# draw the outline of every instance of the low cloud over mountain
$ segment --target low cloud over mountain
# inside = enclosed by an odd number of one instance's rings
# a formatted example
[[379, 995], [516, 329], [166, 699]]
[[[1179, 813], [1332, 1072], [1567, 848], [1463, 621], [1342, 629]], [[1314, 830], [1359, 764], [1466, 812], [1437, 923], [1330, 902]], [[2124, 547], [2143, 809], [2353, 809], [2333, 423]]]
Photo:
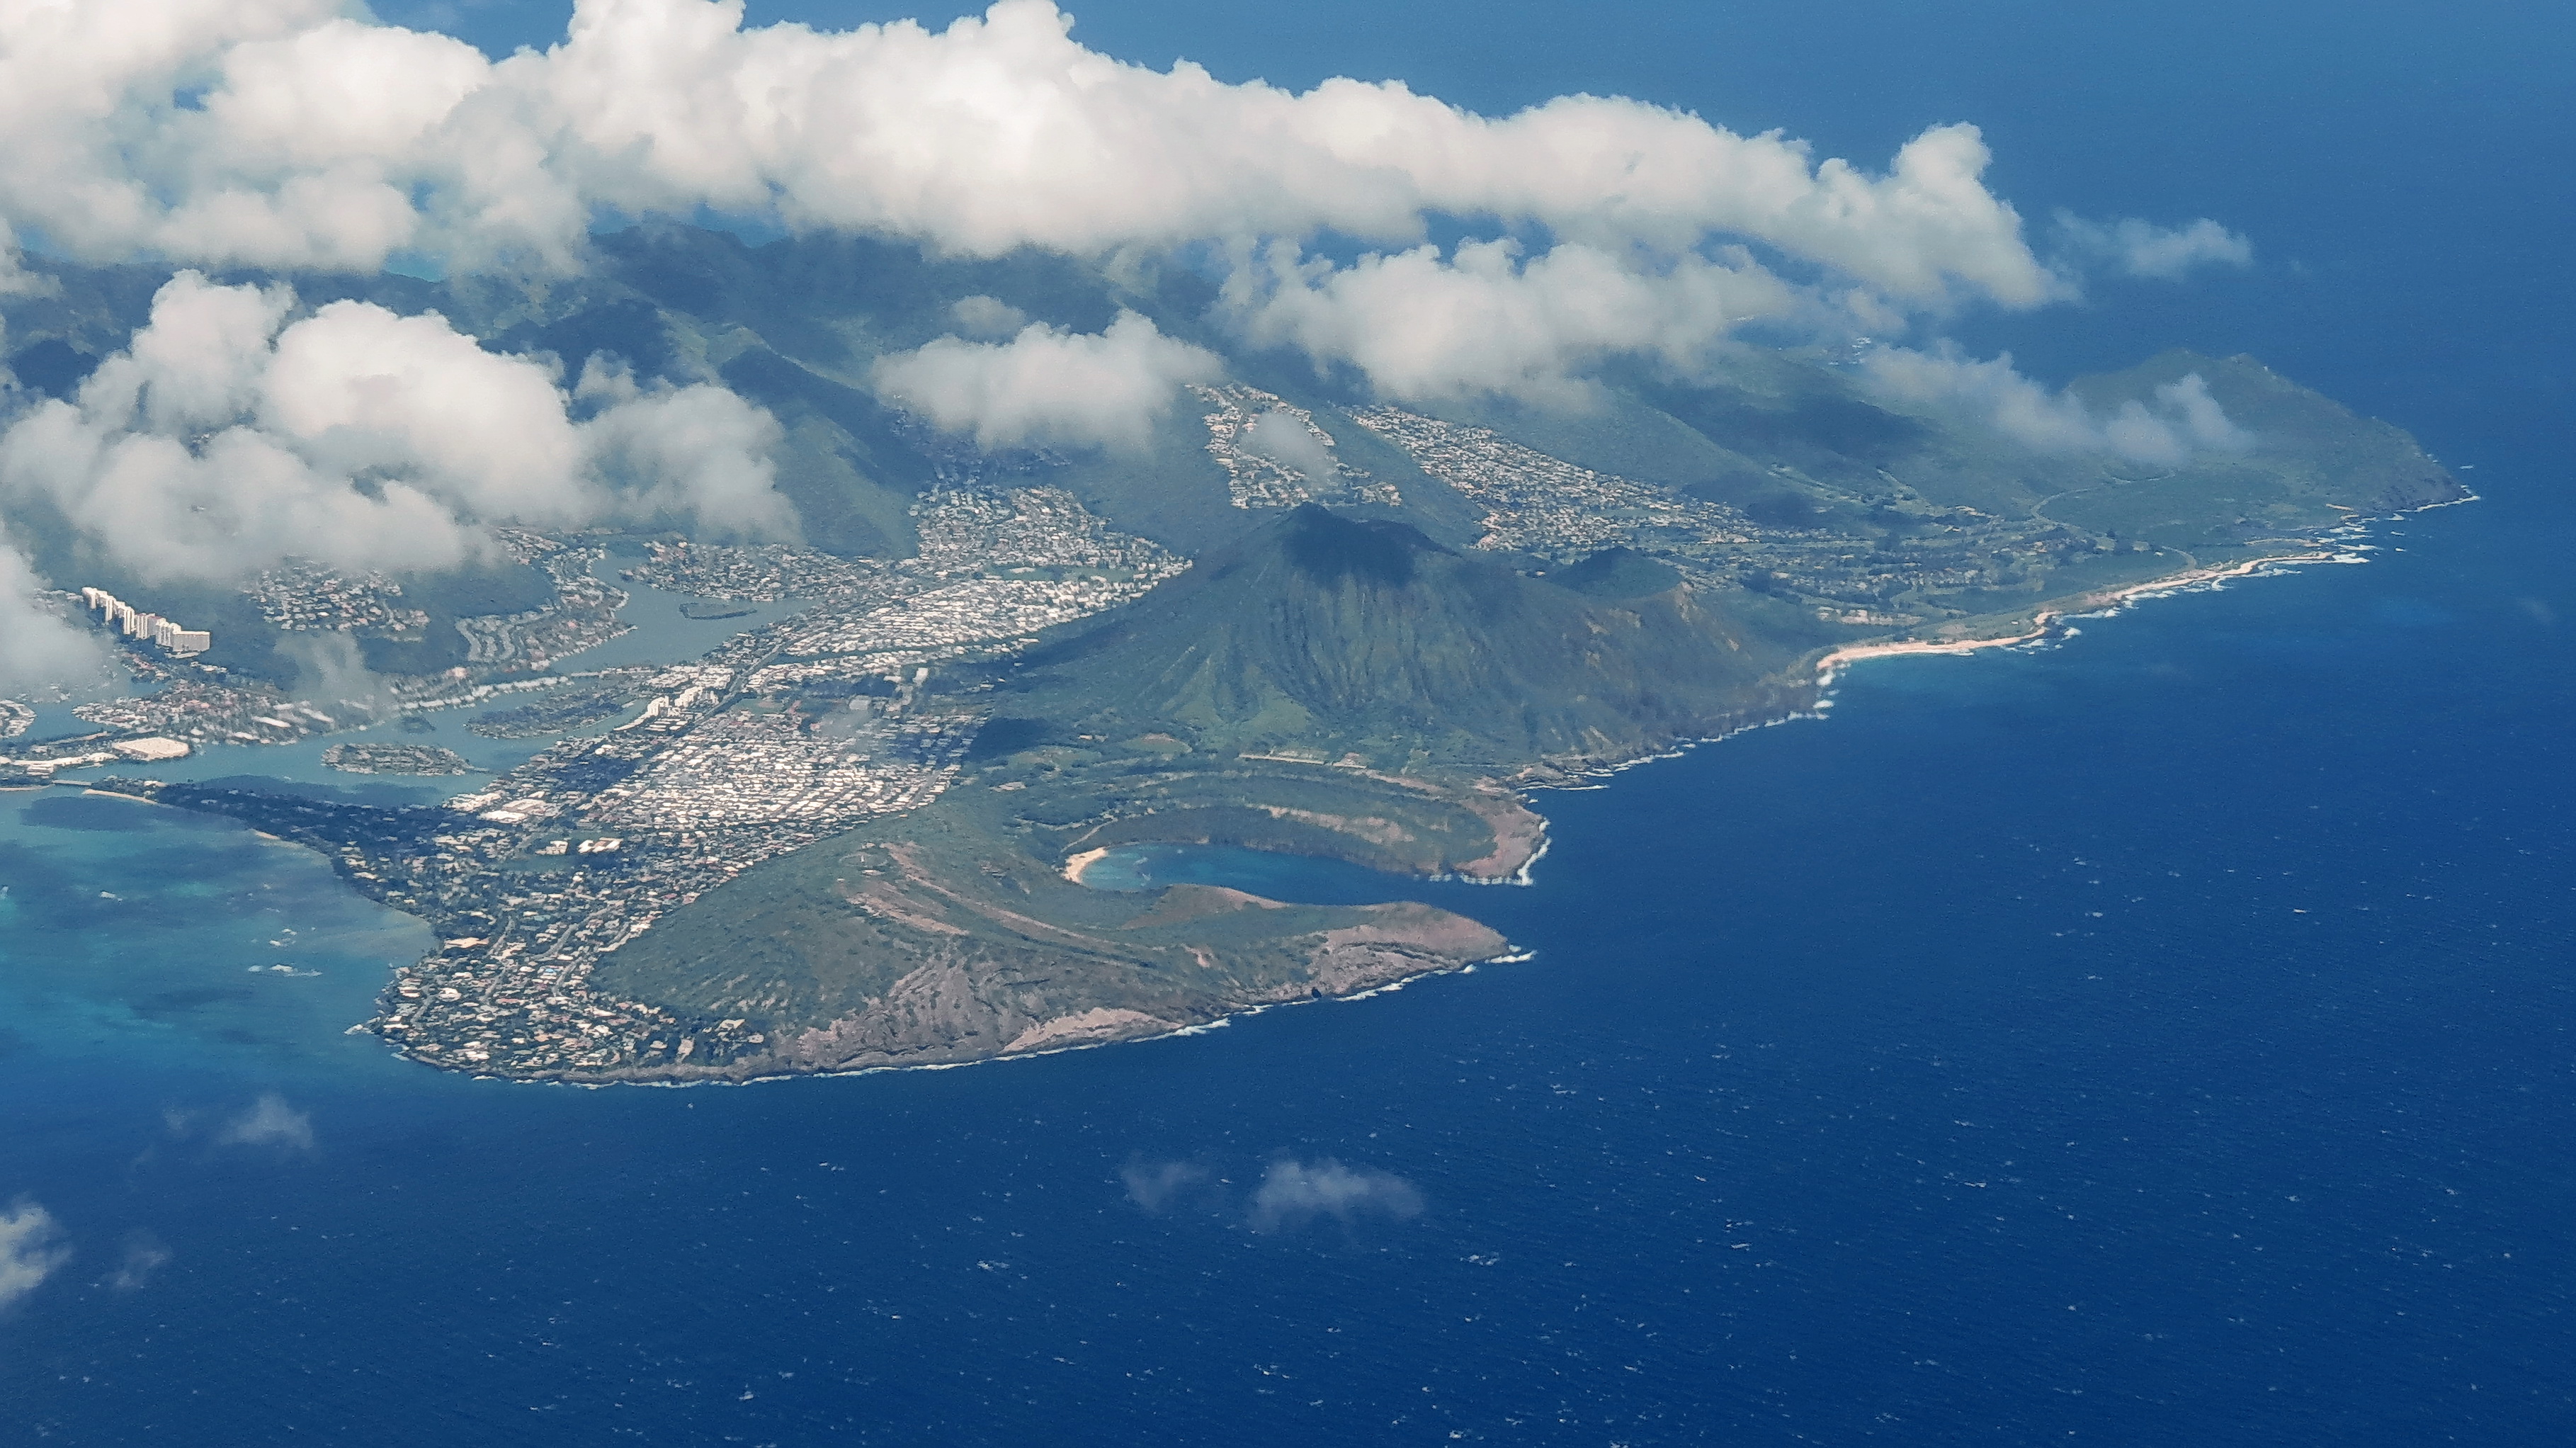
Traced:
[[1162, 336], [1152, 321], [1125, 311], [1100, 334], [1069, 333], [1040, 323], [1028, 324], [1006, 343], [971, 342], [949, 336], [879, 361], [872, 377], [880, 393], [953, 432], [968, 434], [986, 449], [1031, 443], [1133, 447], [1141, 444], [1152, 423], [1170, 409], [1181, 383], [1218, 377], [1224, 365], [1212, 352]]
[[[792, 537], [798, 517], [775, 490], [781, 426], [690, 357], [664, 372], [566, 368], [470, 337], [418, 303], [341, 299], [308, 312], [276, 276], [409, 271], [529, 290], [578, 285], [600, 265], [595, 232], [631, 221], [706, 217], [915, 245], [937, 261], [1057, 253], [1121, 278], [1190, 274], [1192, 287], [1077, 323], [978, 293], [901, 340], [870, 336], [829, 386], [859, 386], [979, 445], [1140, 446], [1188, 383], [1222, 375], [1221, 351], [1282, 352], [1385, 398], [1429, 402], [1500, 394], [1549, 407], [1589, 406], [1603, 366], [1636, 358], [1673, 377], [1698, 376], [1748, 324], [1799, 337], [1901, 336], [1970, 306], [2030, 308], [2076, 295], [2085, 269], [2156, 278], [2250, 257], [2246, 241], [2205, 219], [2181, 228], [2061, 217], [2044, 260], [2014, 207], [1985, 184], [1991, 153], [1974, 125], [1933, 124], [1874, 168], [1630, 98], [1565, 96], [1507, 116], [1481, 116], [1389, 80], [1332, 79], [1304, 92], [1128, 63], [1085, 47], [1049, 0], [1008, 0], [937, 31], [909, 20], [831, 33], [793, 24], [746, 27], [741, 0], [580, 0], [559, 43], [494, 61], [454, 37], [375, 22], [331, 0], [136, 0], [110, 7], [0, 0], [0, 298], [49, 295], [59, 263], [179, 268], [150, 317], [76, 392], [0, 389], [0, 510], [48, 507], [95, 551], [143, 578], [227, 581], [295, 555], [342, 567], [433, 568], [477, 557], [484, 524], [667, 520], [731, 536]], [[24, 518], [0, 545], [0, 681], [63, 676], [84, 660], [31, 600]], [[2114, 417], [2086, 444], [2135, 458], [2208, 442], [2186, 399], [2142, 427]], [[1997, 391], [1985, 372], [1935, 386], [1921, 367], [1889, 382], [1908, 398]], [[2031, 410], [2009, 395], [1985, 411], [2009, 430]], [[2070, 414], [2038, 409], [2051, 438], [2077, 437]]]
[[[2017, 211], [1983, 184], [1990, 153], [1973, 125], [1927, 128], [1876, 173], [1775, 133], [1747, 137], [1675, 110], [1615, 97], [1566, 96], [1506, 117], [1479, 116], [1391, 81], [1332, 80], [1300, 94], [1259, 82], [1226, 84], [1186, 61], [1160, 72], [1094, 52], [1071, 38], [1072, 18], [1045, 0], [1008, 0], [938, 32], [904, 21], [831, 34], [792, 24], [745, 28], [740, 0], [582, 0], [561, 44], [494, 62], [454, 38], [350, 19], [328, 0], [145, 0], [108, 10], [7, 0], [0, 12], [0, 121], [14, 141], [0, 165], [0, 219], [88, 261], [151, 257], [179, 264], [372, 269], [407, 254], [452, 266], [580, 270], [586, 232], [600, 215], [731, 213], [789, 226], [915, 238], [940, 253], [997, 256], [1027, 246], [1093, 256], [1185, 246], [1359, 241], [1356, 261], [1266, 270], [1328, 299], [1386, 273], [1449, 272], [1452, 291], [1508, 278], [1570, 310], [1573, 279], [1591, 278], [1610, 319], [1570, 329], [1572, 347], [1662, 349], [1715, 336], [1778, 285], [1734, 244], [1767, 247], [1803, 284], [1908, 309], [1984, 300], [2020, 308], [2065, 295], [2069, 283], [2031, 252]], [[2129, 271], [2162, 272], [2213, 247], [2214, 223], [2174, 233], [2123, 221], [2109, 235]], [[1508, 267], [1470, 242], [1443, 253], [1411, 250], [1440, 218], [1468, 218], [1489, 234], [1546, 237]], [[1639, 288], [1690, 302], [1660, 330], [1618, 320]], [[1709, 306], [1713, 268], [1757, 295]], [[1301, 342], [1321, 324], [1275, 318], [1268, 326]], [[1344, 359], [1363, 349], [1346, 340], [1320, 344], [1318, 354]]]
[[673, 512], [715, 530], [782, 531], [793, 525], [770, 485], [765, 450], [776, 425], [734, 395], [708, 385], [646, 392], [625, 376], [595, 370], [568, 391], [545, 362], [488, 351], [434, 313], [407, 317], [366, 302], [337, 301], [290, 325], [296, 298], [287, 287], [222, 286], [183, 271], [155, 297], [150, 324], [95, 370], [73, 399], [37, 402], [0, 435], [0, 498], [48, 501], [102, 552], [147, 578], [237, 579], [292, 555], [360, 569], [450, 566], [479, 552], [482, 522], [561, 526]]

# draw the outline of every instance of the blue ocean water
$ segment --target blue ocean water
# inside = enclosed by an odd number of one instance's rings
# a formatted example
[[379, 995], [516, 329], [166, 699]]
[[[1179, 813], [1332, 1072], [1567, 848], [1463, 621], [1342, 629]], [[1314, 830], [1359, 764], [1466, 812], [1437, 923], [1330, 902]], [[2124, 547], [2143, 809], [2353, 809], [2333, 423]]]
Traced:
[[[1758, 731], [1590, 790], [1546, 797], [1558, 841], [1533, 888], [1418, 891], [1490, 919], [1538, 955], [1350, 1004], [1280, 1010], [1194, 1037], [968, 1069], [685, 1091], [532, 1089], [428, 1073], [338, 1031], [421, 932], [338, 891], [316, 861], [186, 816], [64, 794], [8, 806], [0, 1181], [45, 1208], [76, 1255], [0, 1323], [0, 1396], [37, 1441], [702, 1442], [1265, 1441], [2556, 1442], [2574, 1426], [2568, 1284], [2576, 1275], [2569, 786], [2564, 503], [2507, 491], [2397, 525], [2379, 562], [2254, 581], [2101, 619], [2054, 650], [1876, 663], [1854, 671], [1831, 720]], [[1240, 879], [1241, 862], [1162, 859], [1151, 874]], [[1300, 867], [1262, 861], [1264, 887], [1295, 892]], [[1313, 895], [1362, 888], [1346, 871], [1314, 870]], [[1316, 1207], [1326, 1178], [1348, 1186], [1346, 1219]]]
[[[2047, 650], [1870, 663], [1845, 680], [1832, 719], [1759, 731], [1543, 803], [1557, 842], [1530, 889], [1407, 888], [1500, 926], [1536, 957], [1165, 1041], [966, 1069], [686, 1091], [522, 1088], [422, 1071], [343, 1031], [425, 932], [342, 891], [318, 860], [217, 822], [64, 793], [0, 795], [0, 1203], [22, 1258], [71, 1253], [0, 1317], [0, 1440], [74, 1444], [820, 1443], [2563, 1443], [2576, 1436], [2576, 1019], [2569, 622], [2576, 621], [2567, 298], [2532, 262], [2568, 219], [2566, 106], [2567, 28], [2538, 6], [2485, 6], [2473, 22], [2384, 8], [2173, 6], [2087, 27], [2063, 7], [1641, 7], [1368, 8], [1334, 2], [1204, 37], [1150, 4], [1085, 8], [1125, 54], [1210, 53], [1221, 74], [1396, 73], [1489, 108], [1579, 85], [1640, 92], [1867, 154], [1938, 118], [1986, 123], [2005, 190], [2029, 207], [2221, 218], [2255, 235], [2257, 272], [2177, 290], [2123, 289], [2000, 338], [2039, 369], [2118, 363], [2171, 341], [2238, 350], [2419, 432], [2490, 496], [2392, 525], [2379, 558], [2150, 603]], [[1381, 882], [1335, 867], [1185, 852], [1136, 858], [1144, 879], [1212, 879], [1314, 899], [1366, 898]]]

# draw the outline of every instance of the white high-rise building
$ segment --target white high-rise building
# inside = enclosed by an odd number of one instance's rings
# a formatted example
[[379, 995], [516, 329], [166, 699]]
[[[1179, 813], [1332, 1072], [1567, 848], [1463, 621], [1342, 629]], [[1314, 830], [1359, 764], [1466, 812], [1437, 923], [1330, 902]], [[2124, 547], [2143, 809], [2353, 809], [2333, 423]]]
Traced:
[[122, 632], [126, 638], [148, 639], [172, 654], [183, 657], [203, 652], [211, 647], [211, 631], [185, 629], [176, 621], [151, 612], [138, 610], [104, 590], [93, 586], [84, 586], [80, 592], [85, 605], [99, 614], [104, 625]]

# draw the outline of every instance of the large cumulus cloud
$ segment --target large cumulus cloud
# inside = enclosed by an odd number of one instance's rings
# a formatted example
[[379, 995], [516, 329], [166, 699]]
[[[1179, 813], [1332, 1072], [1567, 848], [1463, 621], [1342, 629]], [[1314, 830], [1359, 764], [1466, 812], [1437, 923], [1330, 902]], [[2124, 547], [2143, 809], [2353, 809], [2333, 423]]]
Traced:
[[1308, 92], [1221, 82], [1187, 62], [1164, 72], [1122, 63], [1073, 42], [1069, 17], [1044, 0], [1008, 0], [936, 34], [908, 21], [825, 36], [794, 25], [740, 30], [741, 6], [686, 0], [584, 0], [565, 46], [495, 75], [560, 123], [581, 180], [620, 204], [774, 208], [792, 222], [920, 236], [945, 249], [993, 256], [1024, 245], [1090, 252], [1224, 236], [1334, 233], [1380, 241], [1415, 239], [1431, 215], [1485, 215], [1539, 223], [1571, 236], [1685, 247], [1713, 231], [1749, 236], [1833, 265], [1897, 294], [1927, 298], [1958, 284], [2019, 304], [2045, 299], [2057, 283], [2020, 242], [2018, 216], [1979, 182], [1989, 156], [1973, 126], [1937, 126], [1902, 149], [1888, 173], [1873, 176], [1777, 135], [1743, 137], [1676, 111], [1617, 98], [1568, 96], [1503, 119], [1478, 116], [1391, 82], [1328, 81]]
[[485, 523], [561, 526], [679, 514], [714, 532], [782, 533], [791, 517], [770, 484], [775, 423], [731, 393], [705, 385], [646, 392], [625, 379], [593, 376], [568, 393], [544, 362], [489, 352], [433, 314], [402, 316], [368, 303], [341, 300], [289, 324], [295, 297], [286, 287], [224, 286], [183, 271], [155, 296], [149, 324], [97, 368], [72, 401], [40, 401], [0, 434], [0, 503], [51, 505], [99, 552], [143, 577], [234, 580], [293, 556], [353, 568], [418, 569], [457, 564], [480, 551]]
[[2045, 299], [2057, 283], [2021, 242], [2018, 215], [1981, 185], [1988, 154], [1973, 126], [1936, 126], [1903, 148], [1886, 174], [1873, 175], [1776, 135], [1743, 137], [1680, 112], [1617, 98], [1569, 96], [1502, 119], [1478, 116], [1392, 83], [1333, 80], [1305, 93], [1218, 81], [1193, 64], [1156, 72], [1087, 50], [1048, 0], [1008, 0], [937, 33], [909, 21], [826, 34], [793, 24], [744, 29], [740, 0], [580, 0], [563, 44], [492, 64], [453, 38], [344, 19], [327, 0], [134, 0], [112, 7], [0, 0], [0, 123], [17, 142], [0, 162], [0, 193], [11, 216], [83, 255], [159, 254], [175, 260], [373, 266], [404, 247], [569, 257], [593, 206], [770, 213], [792, 223], [916, 236], [944, 249], [993, 256], [1027, 244], [1088, 253], [1230, 235], [1341, 235], [1409, 241], [1435, 213], [1531, 221], [1580, 239], [1686, 247], [1714, 231], [1746, 236], [1836, 267], [1898, 296], [1931, 297], [1957, 285], [2015, 304]]
[[[409, 253], [464, 267], [578, 268], [586, 229], [603, 214], [727, 212], [812, 228], [909, 237], [945, 253], [991, 256], [1028, 246], [1096, 256], [1207, 243], [1243, 260], [1331, 238], [1354, 262], [1255, 268], [1252, 329], [1415, 394], [1496, 387], [1545, 393], [1604, 351], [1695, 352], [1785, 287], [1766, 267], [1823, 296], [1850, 296], [1877, 319], [1980, 301], [2022, 308], [2070, 294], [2068, 274], [2033, 255], [2017, 211], [1985, 186], [1989, 150], [1973, 125], [1931, 126], [1874, 172], [1778, 134], [1743, 136], [1683, 112], [1616, 97], [1566, 96], [1505, 117], [1480, 116], [1390, 81], [1331, 80], [1304, 92], [1221, 81], [1188, 62], [1155, 71], [1084, 48], [1050, 0], [1007, 0], [937, 32], [908, 21], [828, 33], [793, 24], [745, 28], [741, 0], [579, 0], [563, 42], [493, 63], [453, 38], [350, 19], [330, 0], [130, 0], [112, 7], [0, 0], [0, 221], [83, 259], [370, 268]], [[2128, 271], [2161, 275], [2242, 246], [2209, 222], [2171, 232], [2127, 222], [2065, 232], [2076, 252]], [[1528, 258], [1413, 251], [1444, 218], [1497, 237], [1542, 237]], [[1368, 324], [1365, 307], [1416, 278], [1437, 289], [1408, 310], [1451, 314], [1427, 333]], [[1506, 312], [1499, 328], [1460, 325], [1484, 293]]]
[[340, 18], [328, 0], [142, 0], [117, 6], [0, 0], [0, 131], [12, 139], [0, 158], [0, 207], [55, 245], [85, 258], [372, 266], [422, 238], [424, 219], [414, 189], [427, 183], [449, 212], [475, 208], [489, 167], [458, 154], [459, 106], [491, 80], [490, 66], [461, 41]]

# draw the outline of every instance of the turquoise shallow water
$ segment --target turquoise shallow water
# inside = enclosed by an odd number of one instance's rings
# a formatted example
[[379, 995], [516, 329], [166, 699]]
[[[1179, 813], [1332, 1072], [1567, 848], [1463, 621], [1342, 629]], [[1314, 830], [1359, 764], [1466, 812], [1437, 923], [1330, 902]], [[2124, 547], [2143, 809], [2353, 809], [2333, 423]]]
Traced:
[[[411, 730], [389, 721], [364, 730], [280, 746], [220, 746], [202, 749], [189, 758], [143, 766], [121, 763], [62, 772], [62, 779], [73, 783], [115, 775], [145, 774], [164, 780], [206, 780], [249, 774], [360, 793], [376, 800], [429, 801], [469, 790], [478, 778], [515, 768], [555, 739], [494, 739], [475, 734], [468, 725], [484, 714], [519, 708], [544, 697], [542, 693], [509, 693], [473, 707], [428, 711], [414, 716]], [[630, 626], [628, 632], [560, 661], [559, 673], [694, 660], [739, 633], [786, 616], [805, 605], [794, 603], [740, 605], [743, 614], [720, 620], [692, 619], [681, 613], [688, 597], [618, 578], [629, 599], [618, 616]], [[349, 740], [436, 745], [455, 751], [475, 768], [476, 774], [428, 779], [356, 775], [323, 766], [321, 756], [331, 745]], [[43, 708], [29, 738], [82, 733], [92, 728], [72, 715], [68, 705]], [[597, 732], [611, 726], [605, 721], [577, 733]]]
[[1362, 904], [1412, 898], [1422, 893], [1422, 883], [1328, 860], [1303, 858], [1230, 847], [1143, 845], [1113, 849], [1083, 870], [1083, 883], [1093, 889], [1136, 892], [1173, 884], [1217, 884], [1275, 898], [1318, 904]]

